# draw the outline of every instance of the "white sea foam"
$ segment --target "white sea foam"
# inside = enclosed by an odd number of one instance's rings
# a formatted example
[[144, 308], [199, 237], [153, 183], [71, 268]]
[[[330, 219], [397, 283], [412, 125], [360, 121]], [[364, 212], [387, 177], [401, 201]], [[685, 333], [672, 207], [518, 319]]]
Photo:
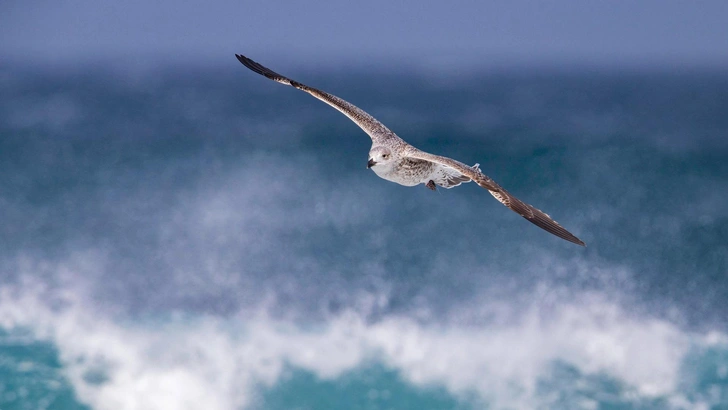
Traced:
[[404, 316], [389, 316], [371, 324], [356, 312], [343, 312], [324, 323], [302, 325], [270, 317], [262, 310], [255, 314], [240, 314], [225, 318], [212, 316], [159, 318], [133, 321], [103, 315], [83, 298], [84, 291], [66, 292], [49, 303], [42, 285], [28, 281], [16, 287], [4, 287], [0, 294], [0, 326], [6, 329], [21, 327], [32, 329], [38, 337], [53, 342], [58, 348], [69, 379], [81, 399], [96, 409], [223, 409], [253, 407], [260, 400], [259, 389], [273, 385], [285, 375], [287, 366], [302, 368], [322, 378], [333, 378], [375, 360], [399, 371], [405, 380], [418, 386], [442, 385], [455, 395], [475, 393], [498, 408], [526, 409], [538, 406], [537, 384], [555, 360], [571, 364], [584, 374], [606, 374], [626, 384], [642, 397], [667, 396], [679, 408], [700, 408], [677, 393], [681, 362], [692, 345], [699, 344], [724, 344], [727, 337], [714, 332], [705, 336], [691, 335], [662, 320], [633, 317], [618, 306], [595, 296], [557, 306], [546, 319], [535, 304], [516, 321], [497, 325], [424, 324]]

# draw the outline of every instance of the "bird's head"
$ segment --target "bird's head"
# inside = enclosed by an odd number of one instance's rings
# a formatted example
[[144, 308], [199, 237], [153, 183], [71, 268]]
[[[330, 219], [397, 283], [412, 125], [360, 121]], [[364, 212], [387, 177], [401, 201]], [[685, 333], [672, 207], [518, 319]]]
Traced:
[[367, 168], [371, 168], [375, 166], [381, 166], [389, 164], [394, 159], [392, 153], [390, 149], [384, 146], [374, 146], [369, 153], [369, 159], [367, 164]]

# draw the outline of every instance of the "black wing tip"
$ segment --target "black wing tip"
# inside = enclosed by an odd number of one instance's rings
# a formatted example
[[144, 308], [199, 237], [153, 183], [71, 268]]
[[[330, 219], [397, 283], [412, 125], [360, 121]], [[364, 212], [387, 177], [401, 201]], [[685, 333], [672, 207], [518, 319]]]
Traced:
[[291, 81], [283, 76], [277, 73], [247, 57], [241, 54], [235, 54], [236, 58], [246, 67], [252, 71], [266, 77], [277, 81], [281, 79]]
[[249, 68], [250, 68], [249, 64], [255, 62], [241, 54], [235, 54], [235, 58], [237, 58], [240, 63]]
[[562, 238], [564, 239], [575, 244], [586, 248], [588, 246], [583, 241], [576, 237], [572, 235], [571, 236], [573, 237], [566, 239], [568, 238]]
[[239, 62], [240, 62], [247, 67], [252, 69], [251, 66], [258, 65], [258, 63], [257, 63], [251, 59], [241, 54], [235, 54], [235, 55]]
[[564, 228], [556, 222], [547, 216], [545, 218], [540, 215], [536, 215], [536, 218], [525, 218], [529, 221], [546, 231], [562, 239], [580, 246], [586, 247], [585, 243], [570, 232]]
[[586, 244], [581, 240], [559, 225], [557, 225], [559, 229], [553, 229], [553, 227], [547, 228], [541, 225], [536, 224], [540, 227], [550, 233], [551, 233], [560, 238], [580, 246], [586, 247]]
[[264, 71], [259, 68], [263, 67], [261, 66], [257, 63], [251, 59], [246, 57], [243, 55], [239, 54], [235, 54], [235, 55], [239, 62], [243, 64], [244, 66], [253, 71], [260, 74], [264, 74]]
[[564, 228], [549, 216], [536, 208], [521, 201], [511, 196], [509, 209], [510, 208], [519, 214], [527, 220], [542, 229], [562, 239], [580, 246], [586, 247], [586, 244], [570, 232]]
[[586, 247], [586, 244], [581, 240], [572, 234], [561, 227], [557, 230], [547, 228], [539, 224], [535, 224], [550, 233], [562, 239], [580, 246]]

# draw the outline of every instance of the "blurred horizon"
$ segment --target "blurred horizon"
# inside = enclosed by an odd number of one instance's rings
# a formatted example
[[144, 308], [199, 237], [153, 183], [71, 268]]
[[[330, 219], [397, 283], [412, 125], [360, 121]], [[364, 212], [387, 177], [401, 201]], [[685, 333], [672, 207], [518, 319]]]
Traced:
[[143, 2], [117, 3], [76, 0], [51, 3], [4, 2], [0, 9], [0, 61], [16, 65], [59, 68], [113, 64], [120, 68], [177, 65], [196, 67], [225, 67], [234, 63], [233, 53], [241, 53], [270, 65], [310, 68], [348, 66], [390, 69], [394, 67], [439, 72], [469, 69], [473, 70], [547, 67], [585, 69], [641, 68], [666, 70], [728, 67], [728, 10], [721, 1], [705, 1], [698, 4], [650, 1], [625, 4], [567, 1], [545, 3], [529, 0], [504, 3], [461, 1], [454, 4], [418, 4], [407, 2], [390, 3], [378, 0], [344, 7], [334, 2], [303, 4], [287, 1], [274, 3], [222, 1], [202, 6], [192, 3]]

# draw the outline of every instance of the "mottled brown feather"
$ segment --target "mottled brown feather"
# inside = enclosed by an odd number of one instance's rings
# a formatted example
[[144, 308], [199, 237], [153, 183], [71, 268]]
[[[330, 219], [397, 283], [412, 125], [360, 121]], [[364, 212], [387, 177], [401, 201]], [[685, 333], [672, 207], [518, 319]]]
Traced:
[[407, 155], [414, 158], [430, 161], [442, 165], [451, 167], [474, 181], [480, 186], [488, 190], [497, 200], [535, 225], [556, 236], [568, 241], [582, 246], [586, 246], [584, 242], [568, 231], [545, 213], [538, 209], [520, 200], [501, 187], [493, 180], [476, 168], [467, 165], [453, 159], [427, 153], [410, 146], [407, 151]]
[[246, 67], [253, 71], [270, 79], [283, 84], [290, 85], [298, 89], [306, 92], [336, 109], [348, 117], [367, 133], [373, 141], [380, 142], [390, 139], [402, 140], [393, 133], [393, 132], [369, 114], [352, 104], [336, 96], [285, 77], [242, 55], [236, 54], [237, 59]]

